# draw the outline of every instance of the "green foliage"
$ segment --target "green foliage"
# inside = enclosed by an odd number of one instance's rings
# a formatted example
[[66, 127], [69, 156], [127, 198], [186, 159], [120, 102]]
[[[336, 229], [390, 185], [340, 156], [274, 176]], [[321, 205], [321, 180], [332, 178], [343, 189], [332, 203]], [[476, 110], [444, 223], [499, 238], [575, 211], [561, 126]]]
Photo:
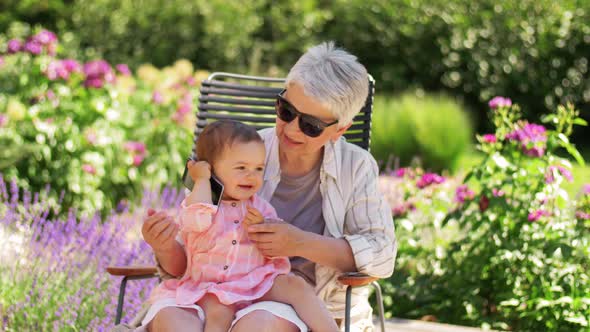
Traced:
[[397, 98], [384, 98], [376, 97], [375, 101], [372, 132], [371, 151], [377, 160], [386, 161], [392, 156], [399, 159], [402, 165], [408, 165], [414, 157], [418, 157], [425, 168], [438, 171], [443, 170], [454, 169], [457, 161], [470, 147], [473, 130], [469, 119], [463, 107], [451, 98], [444, 96], [419, 95], [411, 93], [407, 93]]
[[522, 121], [518, 106], [496, 108], [491, 114], [496, 130], [494, 134], [479, 137], [481, 149], [487, 157], [474, 167], [464, 180], [465, 184], [457, 190], [457, 207], [445, 217], [443, 231], [449, 227], [457, 232], [453, 238], [435, 250], [427, 246], [405, 241], [403, 227], [401, 232], [398, 270], [390, 280], [394, 286], [386, 287], [393, 316], [419, 317], [433, 314], [439, 321], [518, 331], [575, 331], [588, 330], [590, 313], [590, 232], [587, 219], [590, 186], [573, 202], [562, 188], [562, 183], [571, 177], [569, 161], [556, 156], [557, 150], [567, 150], [576, 158], [577, 152], [568, 140], [574, 124], [583, 124], [574, 108], [570, 105], [566, 107], [559, 106], [555, 113], [544, 118], [556, 128], [550, 130]]
[[[97, 88], [88, 85], [88, 78], [80, 68], [67, 78], [51, 77], [50, 68], [64, 59], [43, 53], [37, 56], [22, 52], [4, 56], [4, 63], [0, 68], [0, 143], [2, 147], [0, 169], [6, 179], [17, 178], [20, 186], [35, 192], [49, 185], [55, 197], [67, 192], [62, 201], [64, 211], [73, 206], [85, 212], [100, 210], [104, 212], [117, 206], [118, 202], [136, 199], [146, 186], [158, 186], [169, 183], [177, 183], [186, 157], [190, 154], [194, 121], [192, 99], [197, 95], [195, 82], [203, 73], [193, 73], [192, 65], [186, 61], [178, 61], [175, 66], [159, 70], [150, 66], [139, 67], [138, 77], [121, 74], [114, 76], [114, 69], [107, 63], [103, 63], [115, 79]], [[162, 96], [162, 101], [155, 102], [152, 97], [157, 90]]]

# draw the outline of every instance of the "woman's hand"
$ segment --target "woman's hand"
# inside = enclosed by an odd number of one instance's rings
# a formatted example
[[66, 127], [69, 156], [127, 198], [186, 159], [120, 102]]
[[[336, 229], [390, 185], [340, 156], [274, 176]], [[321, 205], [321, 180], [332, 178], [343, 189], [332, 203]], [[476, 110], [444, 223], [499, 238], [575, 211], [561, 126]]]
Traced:
[[248, 226], [249, 239], [254, 243], [264, 256], [270, 257], [285, 256], [297, 256], [298, 251], [304, 243], [306, 232], [296, 227], [281, 220], [270, 219], [266, 219], [264, 223], [252, 225]]
[[194, 182], [196, 182], [202, 179], [206, 179], [208, 180], [211, 176], [211, 167], [209, 163], [205, 161], [199, 161], [189, 160], [187, 163], [188, 172]]
[[179, 228], [171, 216], [168, 216], [166, 212], [161, 211], [156, 213], [156, 211], [150, 208], [147, 213], [142, 226], [142, 234], [144, 239], [152, 248], [155, 252], [169, 252], [175, 249], [177, 245], [176, 238]]

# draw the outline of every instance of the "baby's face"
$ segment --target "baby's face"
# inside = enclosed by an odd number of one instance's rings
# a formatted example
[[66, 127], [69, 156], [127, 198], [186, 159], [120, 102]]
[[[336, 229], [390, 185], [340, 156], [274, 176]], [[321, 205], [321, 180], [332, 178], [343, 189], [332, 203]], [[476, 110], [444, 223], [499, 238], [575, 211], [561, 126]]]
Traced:
[[242, 143], [236, 142], [231, 147], [227, 147], [213, 167], [215, 175], [220, 179], [224, 186], [224, 190], [223, 199], [243, 200], [248, 199], [254, 195], [262, 186], [265, 161], [265, 148], [263, 143], [259, 142], [254, 142]]

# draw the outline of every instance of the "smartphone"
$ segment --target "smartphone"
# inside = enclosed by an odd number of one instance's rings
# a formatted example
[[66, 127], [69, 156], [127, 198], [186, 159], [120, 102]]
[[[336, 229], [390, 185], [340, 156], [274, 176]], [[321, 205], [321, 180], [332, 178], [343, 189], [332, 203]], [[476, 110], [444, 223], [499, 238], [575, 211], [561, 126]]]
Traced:
[[[212, 204], [215, 205], [219, 205], [224, 191], [224, 187], [220, 180], [216, 176], [212, 174], [210, 181], [211, 190]], [[185, 167], [182, 178], [183, 183], [186, 188], [192, 191], [193, 187], [194, 187], [194, 183], [192, 179], [188, 173], [188, 168], [185, 162]], [[187, 163], [191, 158], [187, 159]]]

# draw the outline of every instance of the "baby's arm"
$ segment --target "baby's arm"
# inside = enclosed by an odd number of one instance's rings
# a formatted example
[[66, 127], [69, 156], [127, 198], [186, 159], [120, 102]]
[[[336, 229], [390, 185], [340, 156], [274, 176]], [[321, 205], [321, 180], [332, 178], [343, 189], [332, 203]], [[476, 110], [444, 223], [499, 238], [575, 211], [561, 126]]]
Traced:
[[236, 310], [235, 305], [227, 305], [220, 303], [216, 296], [212, 294], [207, 294], [196, 303], [203, 308], [205, 315], [205, 327], [204, 332], [212, 332], [216, 331], [227, 332], [229, 329], [234, 317]]
[[302, 278], [293, 274], [280, 275], [275, 278], [272, 288], [258, 301], [275, 301], [288, 304], [292, 306], [311, 331], [339, 331], [334, 319], [323, 302], [315, 293], [314, 289]]
[[205, 203], [210, 204], [212, 203], [211, 190], [211, 186], [209, 180], [211, 176], [211, 167], [207, 161], [200, 161], [188, 160], [187, 165], [188, 171], [194, 183], [193, 189], [186, 199], [185, 202], [187, 206], [196, 203]]

